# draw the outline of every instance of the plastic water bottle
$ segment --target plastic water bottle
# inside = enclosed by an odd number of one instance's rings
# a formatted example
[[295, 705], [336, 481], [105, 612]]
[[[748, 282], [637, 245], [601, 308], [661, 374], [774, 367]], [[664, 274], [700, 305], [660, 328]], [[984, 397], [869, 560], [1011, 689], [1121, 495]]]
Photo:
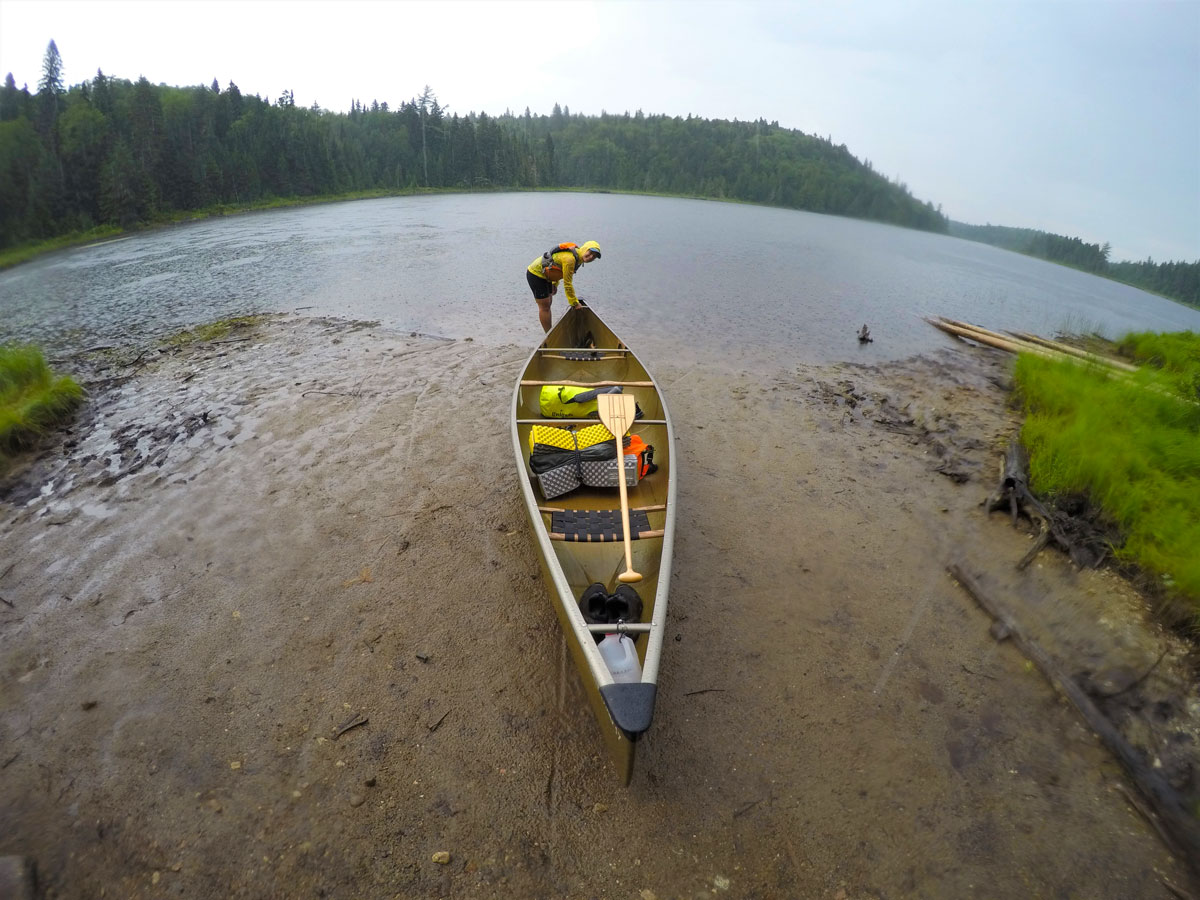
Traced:
[[641, 669], [633, 640], [627, 635], [612, 633], [606, 635], [598, 646], [602, 656], [615, 682], [620, 683], [636, 683], [641, 681]]

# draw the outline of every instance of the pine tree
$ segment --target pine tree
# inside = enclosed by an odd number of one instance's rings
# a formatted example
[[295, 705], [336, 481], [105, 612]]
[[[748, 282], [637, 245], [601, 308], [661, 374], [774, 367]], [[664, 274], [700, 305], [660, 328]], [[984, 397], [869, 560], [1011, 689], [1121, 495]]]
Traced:
[[117, 139], [102, 169], [100, 177], [100, 207], [105, 220], [124, 227], [134, 224], [138, 218], [137, 185], [138, 177], [132, 153], [123, 139]]
[[65, 93], [62, 60], [55, 41], [51, 40], [46, 49], [43, 62], [43, 74], [39, 84], [38, 96], [39, 100], [39, 125], [43, 134], [47, 136], [52, 135], [59, 111], [61, 98]]
[[6, 77], [4, 85], [0, 92], [0, 121], [10, 121], [15, 119], [21, 114], [19, 92], [16, 87], [11, 71]]
[[63, 69], [61, 56], [54, 40], [51, 40], [46, 49], [43, 62], [43, 76], [39, 84], [39, 93], [46, 93], [57, 97], [63, 95], [65, 91], [63, 76]]

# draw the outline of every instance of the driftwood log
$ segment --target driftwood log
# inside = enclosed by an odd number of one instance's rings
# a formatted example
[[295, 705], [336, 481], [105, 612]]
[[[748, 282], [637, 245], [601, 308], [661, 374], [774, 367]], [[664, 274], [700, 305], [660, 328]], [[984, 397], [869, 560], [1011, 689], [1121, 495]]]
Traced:
[[999, 641], [1009, 638], [1055, 688], [1069, 700], [1104, 745], [1118, 761], [1154, 814], [1151, 820], [1172, 851], [1192, 868], [1194, 876], [1200, 877], [1200, 822], [1189, 810], [1165, 778], [1148, 764], [1139, 751], [1130, 744], [1081, 687], [1058, 667], [1044, 650], [1023, 631], [1008, 610], [986, 594], [979, 584], [957, 564], [947, 566], [948, 573], [957, 580], [981, 608], [993, 618], [992, 634]]
[[1073, 539], [1061, 519], [1070, 517], [1061, 517], [1046, 508], [1031, 491], [1028, 485], [1028, 454], [1018, 440], [1014, 440], [1007, 449], [1002, 462], [1001, 475], [995, 493], [985, 501], [989, 513], [1003, 508], [1010, 513], [1014, 528], [1022, 515], [1035, 526], [1037, 533], [1033, 545], [1017, 564], [1017, 568], [1022, 570], [1052, 541], [1068, 554], [1075, 564], [1082, 567], [1097, 567], [1107, 554], [1106, 544], [1094, 535], [1085, 534], [1080, 541]]

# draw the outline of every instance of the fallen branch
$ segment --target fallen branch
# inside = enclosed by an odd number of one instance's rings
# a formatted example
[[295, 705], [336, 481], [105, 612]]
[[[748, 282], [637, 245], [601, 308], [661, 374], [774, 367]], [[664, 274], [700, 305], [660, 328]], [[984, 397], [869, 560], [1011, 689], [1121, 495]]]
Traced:
[[993, 635], [998, 640], [1009, 638], [1055, 688], [1066, 697], [1083, 717], [1089, 727], [1118, 761], [1162, 825], [1160, 832], [1170, 849], [1190, 866], [1200, 877], [1200, 821], [1193, 816], [1164, 777], [1147, 765], [1140, 752], [1131, 745], [1074, 680], [1066, 676], [1039, 645], [1026, 635], [1009, 612], [987, 595], [976, 581], [964, 572], [960, 566], [953, 564], [947, 567], [948, 573], [957, 580], [983, 610], [994, 619]]
[[1196, 900], [1196, 896], [1171, 882], [1166, 876], [1160, 874], [1159, 879], [1165, 888], [1174, 896], [1182, 900]]
[[337, 729], [333, 738], [335, 740], [339, 739], [343, 734], [350, 730], [359, 726], [367, 724], [369, 720], [365, 715], [358, 713]]
[[747, 803], [733, 813], [733, 818], [738, 818], [751, 810], [755, 807], [763, 802], [763, 799], [759, 799]]
[[1147, 679], [1151, 675], [1168, 653], [1168, 650], [1164, 650], [1155, 662], [1138, 678], [1125, 687], [1110, 693], [1102, 693], [1098, 694], [1099, 698], [1105, 700], [1114, 698], [1131, 690], [1139, 685]]

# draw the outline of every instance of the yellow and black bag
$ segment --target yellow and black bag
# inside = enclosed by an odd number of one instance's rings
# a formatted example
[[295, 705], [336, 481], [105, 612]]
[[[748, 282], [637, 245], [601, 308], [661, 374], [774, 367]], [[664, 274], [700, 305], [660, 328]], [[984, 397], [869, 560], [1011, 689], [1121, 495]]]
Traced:
[[[599, 418], [597, 395], [612, 393], [623, 393], [620, 385], [593, 388], [558, 385], [546, 385], [541, 388], [539, 400], [540, 411], [545, 418]], [[643, 412], [638, 406], [634, 418], [643, 418]]]

